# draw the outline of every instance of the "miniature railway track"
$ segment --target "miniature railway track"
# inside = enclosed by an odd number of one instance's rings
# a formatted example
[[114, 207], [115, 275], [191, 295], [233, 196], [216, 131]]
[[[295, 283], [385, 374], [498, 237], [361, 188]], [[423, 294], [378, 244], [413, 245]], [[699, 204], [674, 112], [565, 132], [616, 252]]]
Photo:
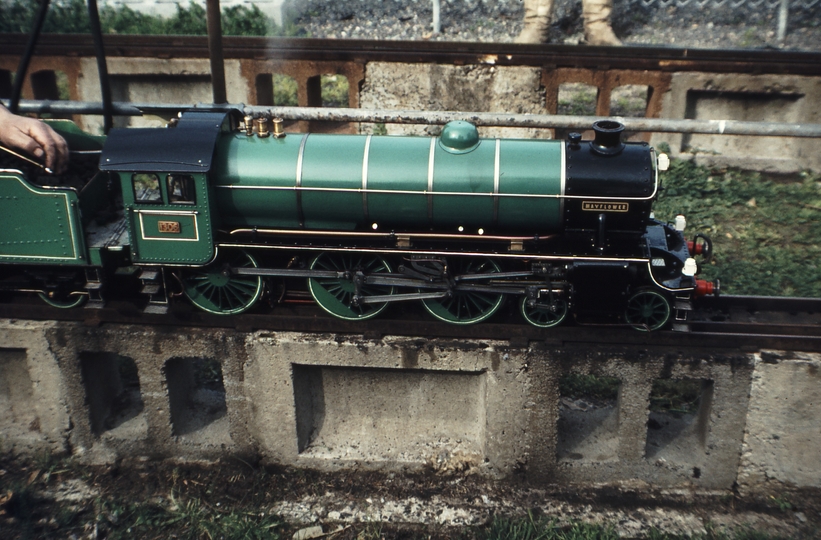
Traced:
[[328, 316], [315, 305], [301, 303], [278, 305], [266, 313], [256, 311], [232, 316], [211, 315], [178, 301], [166, 315], [146, 314], [135, 304], [119, 301], [109, 302], [104, 309], [55, 309], [29, 298], [22, 302], [0, 304], [0, 318], [20, 320], [49, 320], [77, 322], [92, 326], [103, 324], [129, 324], [180, 327], [232, 328], [242, 332], [259, 330], [362, 335], [364, 339], [378, 339], [386, 334], [426, 338], [498, 340], [508, 341], [512, 347], [525, 347], [533, 343], [549, 347], [583, 345], [614, 346], [637, 345], [749, 351], [764, 349], [777, 349], [803, 351], [821, 351], [821, 299], [726, 296], [717, 299], [708, 298], [696, 308], [689, 333], [662, 331], [648, 333], [636, 331], [625, 325], [600, 323], [573, 323], [549, 329], [540, 329], [520, 321], [514, 312], [497, 314], [490, 322], [467, 326], [448, 325], [431, 319], [414, 306], [396, 308], [377, 318], [358, 322], [345, 321]]
[[[622, 69], [674, 72], [678, 71], [730, 73], [821, 75], [821, 53], [771, 50], [720, 50], [655, 47], [584, 47], [564, 45], [533, 45], [497, 43], [349, 40], [297, 39], [242, 37], [225, 37], [223, 41], [224, 57], [238, 59], [347, 62], [365, 63], [373, 61], [454, 64], [488, 64], [518, 66], [540, 66], [557, 68]], [[106, 35], [104, 39], [107, 57], [208, 58], [208, 45], [206, 36], [158, 36]], [[44, 34], [40, 38], [35, 55], [89, 57], [95, 55], [91, 35]], [[5, 54], [19, 55], [24, 52], [27, 37], [22, 34], [0, 34], [0, 48]]]

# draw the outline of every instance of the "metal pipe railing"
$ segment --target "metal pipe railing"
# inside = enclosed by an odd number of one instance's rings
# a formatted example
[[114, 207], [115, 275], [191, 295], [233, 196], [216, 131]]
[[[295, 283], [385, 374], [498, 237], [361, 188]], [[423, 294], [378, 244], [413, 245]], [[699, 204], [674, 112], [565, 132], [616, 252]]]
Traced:
[[[400, 110], [373, 110], [333, 108], [279, 107], [249, 106], [241, 104], [172, 104], [115, 102], [111, 105], [115, 115], [124, 116], [140, 116], [144, 114], [157, 114], [170, 117], [178, 111], [196, 108], [237, 109], [246, 115], [265, 114], [289, 120], [441, 125], [454, 120], [464, 120], [482, 126], [573, 129], [584, 130], [603, 117], [537, 114], [516, 114], [473, 112]], [[610, 117], [624, 124], [626, 131], [668, 133], [821, 138], [821, 124], [800, 124], [727, 120], [712, 120]], [[50, 101], [25, 100], [20, 103], [19, 111], [25, 113], [50, 114], [101, 114], [103, 109], [100, 102]]]

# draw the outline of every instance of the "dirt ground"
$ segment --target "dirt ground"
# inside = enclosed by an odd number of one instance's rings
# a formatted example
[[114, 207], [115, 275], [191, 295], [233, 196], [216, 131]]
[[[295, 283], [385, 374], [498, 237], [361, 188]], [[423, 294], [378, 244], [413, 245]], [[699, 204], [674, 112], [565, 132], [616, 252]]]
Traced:
[[743, 498], [732, 492], [699, 493], [685, 489], [657, 490], [639, 483], [591, 488], [532, 486], [524, 474], [505, 482], [492, 482], [475, 475], [456, 473], [400, 474], [356, 471], [332, 474], [268, 466], [235, 456], [214, 463], [185, 463], [135, 459], [110, 466], [84, 466], [74, 459], [44, 457], [29, 462], [8, 456], [0, 459], [0, 538], [206, 538], [212, 534], [195, 534], [200, 520], [242, 518], [258, 531], [265, 528], [286, 539], [302, 528], [319, 525], [335, 538], [475, 538], [494, 518], [538, 515], [555, 520], [558, 527], [581, 521], [613, 527], [622, 538], [642, 538], [660, 531], [673, 535], [700, 535], [719, 530], [730, 534], [750, 530], [776, 538], [821, 538], [821, 497], [817, 492], [785, 491], [777, 495]]

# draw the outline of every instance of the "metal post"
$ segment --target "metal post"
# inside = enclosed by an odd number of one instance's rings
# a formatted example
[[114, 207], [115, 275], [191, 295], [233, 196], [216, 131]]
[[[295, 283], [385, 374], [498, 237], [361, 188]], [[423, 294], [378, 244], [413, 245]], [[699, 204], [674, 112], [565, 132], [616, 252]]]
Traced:
[[34, 21], [34, 25], [25, 52], [21, 58], [17, 70], [12, 93], [11, 100], [8, 107], [11, 112], [17, 113], [18, 107], [22, 92], [22, 88], [26, 77], [29, 65], [49, 8], [50, 0], [42, 0]]
[[98, 74], [100, 79], [101, 95], [103, 106], [104, 128], [104, 133], [108, 134], [113, 125], [113, 118], [112, 99], [109, 78], [100, 22], [97, 4], [97, 0], [88, 0], [88, 10], [91, 32], [95, 48], [98, 68]]
[[778, 20], [777, 38], [780, 45], [783, 46], [785, 42], [787, 25], [788, 15], [788, 6], [789, 0], [781, 0], [780, 5]]
[[220, 104], [227, 103], [227, 99], [222, 39], [220, 4], [219, 0], [207, 0], [207, 23], [212, 85], [213, 99], [214, 104]]
[[434, 34], [438, 34], [441, 33], [440, 8], [440, 0], [432, 0], [433, 20], [432, 26]]

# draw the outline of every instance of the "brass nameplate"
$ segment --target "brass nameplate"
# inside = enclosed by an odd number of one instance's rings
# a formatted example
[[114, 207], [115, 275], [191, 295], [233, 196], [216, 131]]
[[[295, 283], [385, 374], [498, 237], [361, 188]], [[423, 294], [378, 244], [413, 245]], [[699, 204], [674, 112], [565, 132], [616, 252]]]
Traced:
[[629, 211], [629, 203], [623, 202], [616, 202], [582, 201], [582, 211], [603, 212], [612, 212], [625, 213]]
[[177, 234], [181, 233], [181, 226], [179, 222], [173, 221], [158, 221], [158, 229], [160, 233], [172, 233]]

